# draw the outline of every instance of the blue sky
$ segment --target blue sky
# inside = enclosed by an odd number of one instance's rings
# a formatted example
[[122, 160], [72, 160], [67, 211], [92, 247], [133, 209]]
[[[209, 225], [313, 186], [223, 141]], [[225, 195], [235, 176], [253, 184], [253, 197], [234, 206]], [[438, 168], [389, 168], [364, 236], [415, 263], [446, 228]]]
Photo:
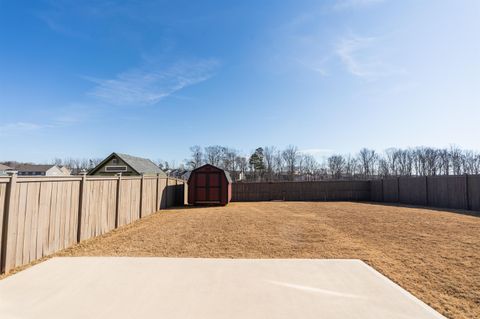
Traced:
[[188, 157], [190, 145], [226, 145], [247, 153], [259, 146], [275, 145], [281, 148], [292, 144], [319, 157], [325, 154], [355, 152], [363, 146], [378, 149], [424, 145], [443, 147], [454, 143], [468, 149], [480, 149], [480, 0], [430, 0], [222, 1], [91, 1], [87, 0], [29, 1], [0, 0], [0, 160], [49, 161], [56, 157], [103, 157], [114, 151], [178, 162]]

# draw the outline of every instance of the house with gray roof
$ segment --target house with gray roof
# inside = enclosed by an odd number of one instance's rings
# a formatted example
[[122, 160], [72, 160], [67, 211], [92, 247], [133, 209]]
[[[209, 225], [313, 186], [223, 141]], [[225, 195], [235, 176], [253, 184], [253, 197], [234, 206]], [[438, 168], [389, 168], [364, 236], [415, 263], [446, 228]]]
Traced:
[[66, 175], [57, 165], [47, 164], [46, 165], [42, 164], [18, 164], [13, 169], [17, 172], [18, 176], [64, 176]]
[[0, 164], [0, 176], [5, 175], [7, 175], [7, 172], [11, 170], [12, 170], [12, 168], [6, 165], [2, 164]]
[[154, 163], [151, 160], [126, 154], [118, 153], [114, 152], [106, 158], [94, 168], [89, 171], [88, 175], [114, 176], [120, 173], [124, 176], [159, 175], [166, 178], [166, 174]]

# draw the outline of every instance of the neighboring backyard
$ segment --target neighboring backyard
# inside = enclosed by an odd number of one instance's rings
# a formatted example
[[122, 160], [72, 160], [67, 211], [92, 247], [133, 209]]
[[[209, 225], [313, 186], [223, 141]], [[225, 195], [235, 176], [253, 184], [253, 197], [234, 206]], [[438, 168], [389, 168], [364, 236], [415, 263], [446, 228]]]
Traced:
[[363, 260], [431, 306], [446, 316], [454, 318], [480, 318], [480, 218], [447, 211], [383, 205], [337, 202], [259, 202], [255, 203], [232, 203], [224, 207], [175, 209], [163, 211], [94, 239], [88, 240], [55, 255], [82, 256], [157, 256], [180, 257], [246, 258], [357, 258]]

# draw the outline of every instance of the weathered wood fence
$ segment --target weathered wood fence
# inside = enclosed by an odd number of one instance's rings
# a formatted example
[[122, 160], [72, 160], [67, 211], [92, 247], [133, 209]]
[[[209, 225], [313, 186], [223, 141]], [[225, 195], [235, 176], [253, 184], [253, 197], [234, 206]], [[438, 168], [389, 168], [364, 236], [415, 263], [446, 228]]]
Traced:
[[371, 200], [379, 202], [401, 203], [406, 204], [446, 208], [480, 211], [480, 175], [462, 175], [458, 176], [439, 176], [409, 177], [389, 178], [371, 181]]
[[232, 184], [232, 201], [266, 201], [275, 200], [298, 201], [366, 201], [370, 200], [370, 181], [310, 181], [308, 182], [271, 182], [249, 183], [236, 183]]
[[77, 242], [97, 236], [127, 224], [165, 208], [184, 204], [184, 180], [152, 176], [132, 177], [93, 177], [88, 176], [56, 177], [18, 177], [14, 175], [10, 177], [0, 177], [0, 264], [2, 273], [73, 245]]
[[270, 182], [248, 183], [233, 183], [232, 188], [232, 201], [266, 201], [275, 200], [298, 201], [367, 201], [397, 203], [446, 208], [480, 211], [480, 175], [461, 175], [459, 176], [444, 176], [410, 177], [389, 178], [369, 181], [325, 181], [303, 182]]

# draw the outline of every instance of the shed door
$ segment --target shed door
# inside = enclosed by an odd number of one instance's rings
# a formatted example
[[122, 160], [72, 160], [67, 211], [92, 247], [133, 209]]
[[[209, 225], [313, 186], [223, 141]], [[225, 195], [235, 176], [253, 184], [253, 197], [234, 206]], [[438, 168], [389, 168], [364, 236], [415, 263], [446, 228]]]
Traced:
[[196, 183], [196, 202], [219, 203], [221, 198], [220, 191], [221, 193], [221, 174], [216, 172], [210, 173], [198, 173]]
[[220, 194], [221, 188], [220, 177], [220, 173], [212, 173], [208, 174], [209, 178], [208, 179], [208, 200], [211, 201], [220, 202]]

